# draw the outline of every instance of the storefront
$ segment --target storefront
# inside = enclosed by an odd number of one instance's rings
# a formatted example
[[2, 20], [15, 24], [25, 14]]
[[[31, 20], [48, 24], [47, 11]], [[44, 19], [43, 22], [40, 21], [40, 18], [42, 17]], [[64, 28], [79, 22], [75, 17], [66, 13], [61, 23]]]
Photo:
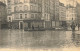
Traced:
[[45, 25], [44, 23], [45, 27], [45, 29], [51, 29], [52, 27], [52, 21], [45, 21]]
[[10, 26], [9, 27], [13, 29], [23, 29], [23, 20], [14, 20], [14, 21], [9, 23]]
[[24, 25], [23, 24], [24, 28], [24, 29], [28, 29], [32, 30], [37, 29], [43, 29], [44, 27], [44, 20], [25, 20], [23, 21]]

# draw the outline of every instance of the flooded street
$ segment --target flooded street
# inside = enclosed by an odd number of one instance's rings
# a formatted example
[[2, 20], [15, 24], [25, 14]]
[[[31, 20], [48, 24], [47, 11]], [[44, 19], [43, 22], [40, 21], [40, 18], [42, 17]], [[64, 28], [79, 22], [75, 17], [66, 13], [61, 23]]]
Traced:
[[73, 34], [72, 31], [30, 31], [16, 30], [0, 30], [0, 48], [59, 48], [70, 47], [74, 46], [72, 47], [79, 47], [80, 45], [80, 41], [79, 38], [80, 40], [80, 35], [77, 36], [75, 32]]

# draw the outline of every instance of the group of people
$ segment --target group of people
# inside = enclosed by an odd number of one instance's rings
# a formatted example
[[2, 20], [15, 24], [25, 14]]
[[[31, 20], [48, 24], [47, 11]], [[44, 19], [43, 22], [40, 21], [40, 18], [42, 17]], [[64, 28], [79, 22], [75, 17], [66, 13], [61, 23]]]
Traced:
[[72, 31], [75, 31], [76, 25], [78, 28], [79, 31], [79, 24], [75, 24], [74, 21], [71, 26]]

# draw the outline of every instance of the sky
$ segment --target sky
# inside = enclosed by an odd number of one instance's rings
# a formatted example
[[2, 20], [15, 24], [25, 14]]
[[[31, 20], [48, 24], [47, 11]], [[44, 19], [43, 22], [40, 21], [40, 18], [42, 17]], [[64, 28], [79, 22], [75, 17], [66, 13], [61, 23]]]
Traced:
[[[72, 3], [73, 0], [60, 0], [60, 2], [64, 3], [66, 6], [69, 2], [72, 6], [73, 4], [73, 1]], [[75, 0], [79, 3], [80, 3], [80, 0]], [[77, 5], [75, 4], [73, 5], [75, 6]], [[8, 0], [6, 0], [6, 1], [7, 1]], [[67, 1], [68, 1], [68, 2], [67, 3]]]
[[[73, 0], [60, 0], [60, 2], [64, 3], [66, 6], [69, 2], [72, 6], [75, 6], [76, 6], [76, 2], [74, 2], [74, 5], [73, 4]], [[80, 2], [80, 0], [74, 0], [77, 1], [79, 4]]]

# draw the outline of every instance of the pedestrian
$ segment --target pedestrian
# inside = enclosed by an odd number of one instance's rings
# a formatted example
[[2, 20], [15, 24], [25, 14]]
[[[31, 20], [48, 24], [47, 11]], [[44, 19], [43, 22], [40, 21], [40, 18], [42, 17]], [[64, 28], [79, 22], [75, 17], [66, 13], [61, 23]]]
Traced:
[[75, 31], [75, 27], [76, 27], [74, 23], [72, 23], [71, 27], [72, 31]]

